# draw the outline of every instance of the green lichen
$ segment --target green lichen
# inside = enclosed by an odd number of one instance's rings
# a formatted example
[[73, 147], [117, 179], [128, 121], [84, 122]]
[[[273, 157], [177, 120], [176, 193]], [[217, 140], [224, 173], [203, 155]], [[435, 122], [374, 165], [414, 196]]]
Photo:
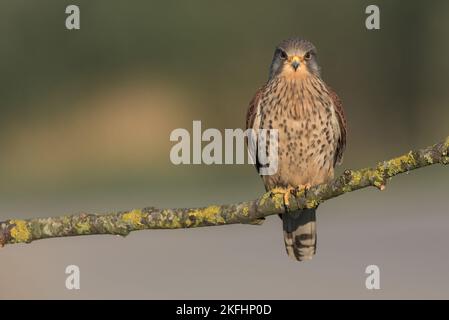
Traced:
[[351, 186], [355, 186], [359, 185], [363, 177], [362, 172], [360, 171], [352, 171], [351, 174], [351, 180], [349, 181], [349, 185]]
[[343, 193], [351, 192], [354, 188], [360, 185], [362, 180], [367, 173], [367, 169], [363, 169], [355, 171], [351, 170], [347, 170], [348, 173], [346, 174], [350, 179], [346, 181], [348, 182], [343, 184], [342, 189]]
[[413, 152], [410, 151], [408, 154], [388, 161], [385, 168], [385, 171], [388, 177], [391, 177], [400, 173], [404, 171], [404, 166], [409, 167], [413, 166], [412, 167], [417, 165], [416, 159], [414, 157]]
[[62, 224], [68, 226], [66, 225], [70, 225], [71, 221], [71, 217], [67, 215], [63, 216], [61, 218], [62, 223], [61, 221]]
[[75, 229], [78, 235], [79, 234], [87, 234], [90, 232], [91, 226], [89, 222], [90, 221], [84, 220], [82, 221], [78, 221], [75, 225]]
[[379, 169], [377, 170], [375, 170], [371, 176], [372, 177], [371, 180], [372, 181], [374, 186], [380, 189], [384, 188], [385, 186], [385, 182], [384, 171]]
[[31, 233], [29, 229], [28, 228], [27, 222], [23, 220], [11, 220], [10, 223], [15, 225], [14, 226], [10, 232], [11, 237], [16, 241], [14, 242], [27, 242], [32, 239], [31, 238]]

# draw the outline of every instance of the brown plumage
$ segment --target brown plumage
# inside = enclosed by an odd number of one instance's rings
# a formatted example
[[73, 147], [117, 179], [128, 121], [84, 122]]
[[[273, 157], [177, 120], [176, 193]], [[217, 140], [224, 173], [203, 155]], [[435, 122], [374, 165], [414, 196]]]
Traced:
[[[270, 69], [269, 81], [257, 91], [248, 108], [246, 126], [255, 130], [262, 129], [278, 129], [278, 169], [275, 174], [261, 176], [267, 190], [275, 188], [288, 188], [313, 185], [325, 182], [334, 177], [334, 166], [341, 163], [346, 143], [346, 122], [341, 101], [335, 92], [321, 79], [320, 70], [316, 58], [316, 49], [310, 42], [297, 38], [282, 41], [276, 49]], [[316, 235], [315, 208], [291, 212], [287, 212], [282, 215], [286, 248], [288, 255], [300, 261], [311, 259], [316, 250]]]

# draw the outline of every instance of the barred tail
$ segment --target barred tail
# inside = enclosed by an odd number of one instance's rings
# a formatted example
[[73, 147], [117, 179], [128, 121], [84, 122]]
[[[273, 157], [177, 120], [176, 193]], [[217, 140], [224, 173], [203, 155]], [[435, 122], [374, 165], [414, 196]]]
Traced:
[[312, 258], [316, 251], [317, 236], [316, 231], [316, 209], [305, 209], [291, 212], [287, 212], [282, 215], [285, 245], [287, 253], [290, 257], [299, 261], [308, 260]]

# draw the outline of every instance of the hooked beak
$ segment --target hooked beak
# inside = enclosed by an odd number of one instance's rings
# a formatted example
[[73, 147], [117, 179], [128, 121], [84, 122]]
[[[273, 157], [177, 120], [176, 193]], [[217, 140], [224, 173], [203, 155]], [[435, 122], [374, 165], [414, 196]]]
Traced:
[[300, 65], [300, 60], [298, 56], [293, 56], [291, 61], [291, 65], [294, 69], [296, 71]]

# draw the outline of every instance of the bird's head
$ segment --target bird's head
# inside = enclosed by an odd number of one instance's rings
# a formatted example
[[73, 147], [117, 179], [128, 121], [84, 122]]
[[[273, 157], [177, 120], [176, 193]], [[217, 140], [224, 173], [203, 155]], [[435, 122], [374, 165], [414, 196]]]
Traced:
[[276, 48], [270, 69], [270, 79], [279, 75], [287, 77], [299, 78], [311, 75], [319, 76], [320, 70], [316, 56], [316, 47], [310, 42], [300, 38], [291, 38], [281, 42]]

